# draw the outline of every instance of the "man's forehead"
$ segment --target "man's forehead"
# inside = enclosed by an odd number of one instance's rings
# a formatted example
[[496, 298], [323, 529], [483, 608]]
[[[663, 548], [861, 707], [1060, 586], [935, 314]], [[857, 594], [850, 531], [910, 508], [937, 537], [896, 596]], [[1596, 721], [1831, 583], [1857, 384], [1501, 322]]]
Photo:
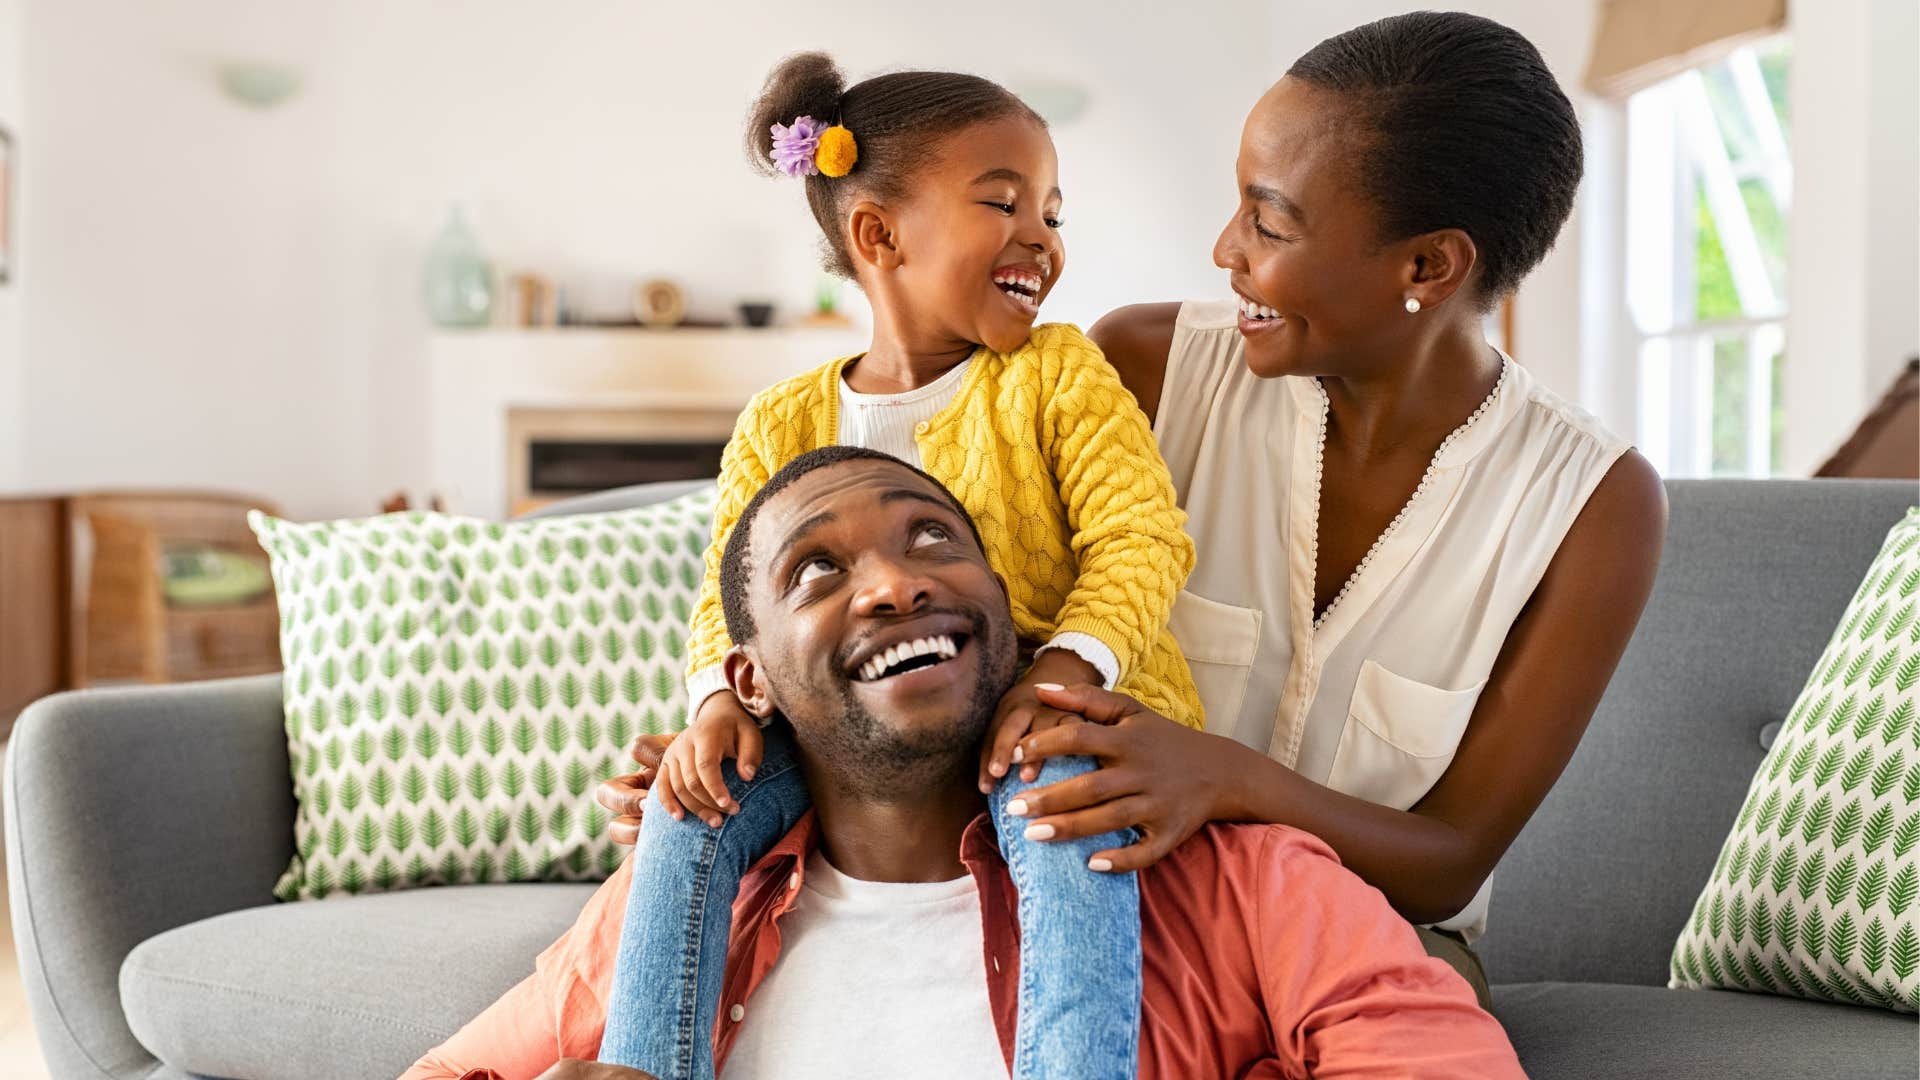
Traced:
[[[823, 467], [801, 477], [769, 499], [760, 512], [754, 543], [785, 546], [794, 536], [842, 515], [886, 504], [889, 493], [900, 492], [929, 499], [943, 507], [952, 508], [947, 495], [903, 463], [863, 459]], [[777, 555], [764, 561], [768, 566], [777, 561]]]

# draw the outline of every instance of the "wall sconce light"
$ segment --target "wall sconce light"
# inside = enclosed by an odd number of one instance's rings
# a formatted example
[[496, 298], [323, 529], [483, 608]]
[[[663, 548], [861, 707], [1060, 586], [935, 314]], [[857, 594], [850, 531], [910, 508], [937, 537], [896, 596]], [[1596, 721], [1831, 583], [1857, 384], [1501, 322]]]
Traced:
[[266, 61], [232, 61], [219, 64], [216, 70], [219, 84], [225, 95], [233, 101], [253, 108], [266, 109], [280, 105], [297, 95], [303, 83], [303, 73], [292, 65]]

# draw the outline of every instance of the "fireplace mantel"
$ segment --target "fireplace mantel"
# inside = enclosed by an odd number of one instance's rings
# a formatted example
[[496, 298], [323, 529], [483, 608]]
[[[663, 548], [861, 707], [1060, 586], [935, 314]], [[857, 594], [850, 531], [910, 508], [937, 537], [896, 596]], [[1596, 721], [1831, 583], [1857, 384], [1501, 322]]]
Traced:
[[512, 446], [509, 417], [516, 412], [554, 414], [576, 411], [604, 430], [609, 415], [630, 417], [633, 439], [699, 437], [724, 439], [728, 431], [694, 431], [690, 427], [731, 427], [731, 419], [759, 389], [831, 359], [863, 350], [868, 337], [863, 329], [567, 329], [551, 330], [484, 330], [436, 335], [432, 341], [429, 379], [430, 483], [454, 512], [498, 520], [512, 513], [513, 467], [524, 460], [524, 449]]

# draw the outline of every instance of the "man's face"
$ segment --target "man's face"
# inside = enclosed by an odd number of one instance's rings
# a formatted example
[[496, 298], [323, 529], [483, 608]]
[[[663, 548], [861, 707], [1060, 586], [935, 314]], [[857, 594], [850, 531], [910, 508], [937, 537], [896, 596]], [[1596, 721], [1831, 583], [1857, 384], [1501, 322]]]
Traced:
[[1017, 644], [1004, 585], [991, 569], [960, 512], [928, 481], [898, 463], [859, 460], [821, 468], [803, 477], [765, 503], [753, 525], [748, 600], [758, 632], [742, 651], [749, 663], [730, 668], [744, 701], [761, 713], [777, 709], [791, 722], [804, 755], [832, 769], [843, 783], [857, 776], [907, 783], [971, 760], [999, 699], [1016, 676]]

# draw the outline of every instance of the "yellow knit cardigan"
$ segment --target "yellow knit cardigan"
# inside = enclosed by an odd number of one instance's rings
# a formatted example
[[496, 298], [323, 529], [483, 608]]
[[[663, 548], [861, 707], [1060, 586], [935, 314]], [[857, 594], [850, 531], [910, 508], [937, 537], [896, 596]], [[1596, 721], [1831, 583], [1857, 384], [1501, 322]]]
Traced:
[[[926, 471], [950, 489], [974, 517], [992, 567], [1007, 580], [1016, 630], [1023, 641], [1041, 643], [1069, 630], [1090, 634], [1111, 648], [1121, 667], [1116, 688], [1177, 722], [1200, 728], [1203, 710], [1187, 663], [1168, 629], [1171, 607], [1193, 566], [1194, 548], [1148, 421], [1097, 347], [1073, 325], [1047, 324], [1036, 327], [1027, 344], [1009, 355], [978, 349], [952, 404], [919, 429], [917, 441]], [[754, 493], [785, 463], [810, 450], [838, 443], [839, 381], [852, 358], [843, 358], [759, 392], [741, 415], [722, 459], [712, 543], [706, 555], [706, 577], [691, 625], [690, 673], [718, 664], [730, 647], [719, 597], [719, 567], [727, 536]]]

